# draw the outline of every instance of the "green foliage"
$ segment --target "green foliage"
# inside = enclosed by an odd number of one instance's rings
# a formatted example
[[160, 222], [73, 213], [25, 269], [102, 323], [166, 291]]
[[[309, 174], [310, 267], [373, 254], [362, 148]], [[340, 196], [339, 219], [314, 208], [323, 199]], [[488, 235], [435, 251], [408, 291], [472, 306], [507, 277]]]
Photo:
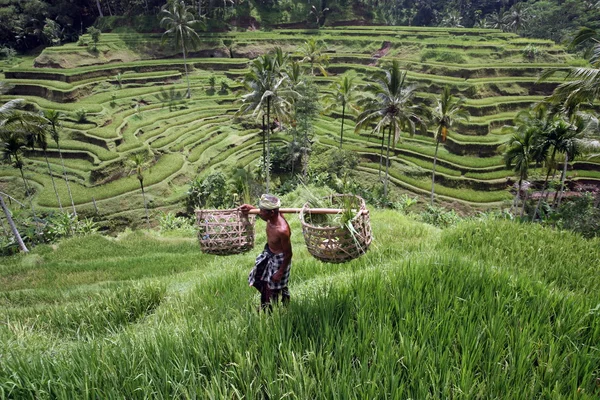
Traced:
[[87, 114], [88, 114], [87, 110], [84, 108], [83, 108], [75, 111], [74, 116], [75, 120], [79, 123], [85, 123], [89, 121], [88, 118]]
[[222, 208], [231, 206], [232, 197], [228, 192], [226, 176], [220, 172], [213, 172], [204, 178], [198, 177], [192, 182], [190, 187], [187, 192], [185, 201], [187, 211], [191, 214], [196, 208]]
[[97, 337], [101, 337], [109, 333], [117, 333], [125, 327], [154, 312], [164, 298], [166, 290], [165, 286], [159, 283], [147, 283], [145, 284], [128, 285], [107, 293], [97, 293], [82, 302], [64, 306], [46, 307], [43, 312], [25, 309], [6, 313], [8, 318], [17, 318], [25, 324], [35, 324], [35, 331], [63, 339], [71, 339], [83, 342], [90, 341]]
[[94, 45], [93, 49], [97, 51], [97, 45], [100, 40], [100, 38], [102, 31], [92, 26], [87, 28], [87, 33], [89, 34]]
[[[99, 229], [98, 223], [91, 218], [85, 217], [83, 219], [73, 214], [65, 213], [52, 213], [45, 217], [38, 216], [35, 219], [28, 210], [17, 210], [14, 210], [13, 219], [22, 238], [27, 247], [31, 248], [37, 245], [44, 244], [54, 243], [62, 239], [75, 236], [80, 237], [90, 235], [96, 233]], [[17, 243], [11, 235], [8, 237], [4, 237], [0, 244], [0, 255], [4, 256], [14, 254], [19, 251]]]
[[580, 234], [584, 237], [589, 238], [600, 236], [600, 208], [597, 207], [598, 200], [593, 197], [591, 193], [585, 193], [582, 195], [568, 200], [563, 203], [552, 217], [552, 220], [555, 221], [556, 226], [562, 229], [566, 229]]
[[402, 194], [399, 199], [398, 201], [394, 202], [393, 207], [395, 209], [403, 213], [408, 213], [413, 206], [418, 203], [418, 199], [416, 196], [412, 197], [411, 197], [406, 194]]
[[0, 46], [0, 59], [4, 59], [10, 62], [12, 62], [15, 58], [17, 54], [15, 50], [13, 48], [6, 46]]
[[443, 207], [428, 205], [427, 209], [419, 214], [421, 220], [426, 223], [436, 226], [440, 228], [447, 228], [456, 224], [461, 220], [460, 216], [453, 210], [448, 210]]
[[528, 44], [522, 51], [523, 57], [530, 61], [535, 61], [538, 57], [540, 52], [539, 51], [537, 47], [531, 44]]
[[166, 213], [161, 211], [159, 215], [159, 224], [161, 232], [165, 232], [181, 230], [186, 231], [195, 231], [195, 222], [194, 218], [188, 218], [181, 216], [177, 216], [171, 212]]

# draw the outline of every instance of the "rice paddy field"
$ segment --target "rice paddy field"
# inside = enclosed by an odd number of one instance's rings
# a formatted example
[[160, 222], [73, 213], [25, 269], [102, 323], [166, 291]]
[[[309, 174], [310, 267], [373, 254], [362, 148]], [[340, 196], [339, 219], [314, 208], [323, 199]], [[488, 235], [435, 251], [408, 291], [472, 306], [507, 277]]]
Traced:
[[375, 240], [366, 255], [345, 264], [325, 264], [314, 259], [306, 250], [297, 217], [290, 217], [294, 255], [290, 286], [292, 301], [288, 307], [275, 307], [271, 314], [257, 313], [258, 293], [247, 285], [247, 275], [264, 240], [264, 222], [257, 223], [257, 247], [249, 253], [232, 256], [214, 256], [201, 253], [193, 232], [128, 231], [115, 238], [94, 235], [36, 247], [30, 254], [3, 258], [0, 264], [0, 398], [5, 399], [243, 399], [597, 399], [600, 394], [600, 242], [534, 225], [491, 219], [464, 221], [446, 231], [418, 222], [396, 211], [372, 210], [371, 219]]
[[[17, 65], [2, 65], [2, 79], [13, 88], [0, 99], [24, 98], [38, 108], [58, 110], [66, 114], [60, 136], [76, 207], [81, 213], [96, 214], [103, 220], [119, 214], [132, 227], [144, 221], [141, 193], [134, 176], [128, 176], [126, 160], [136, 153], [154, 154], [152, 165], [146, 172], [148, 202], [154, 216], [157, 210], [178, 209], [191, 180], [217, 169], [225, 171], [236, 165], [254, 165], [261, 155], [259, 124], [250, 118], [233, 118], [244, 90], [240, 82], [246, 71], [249, 60], [278, 46], [299, 59], [298, 48], [311, 36], [325, 42], [330, 60], [329, 75], [316, 77], [322, 96], [328, 92], [330, 84], [346, 71], [355, 71], [360, 83], [368, 82], [374, 72], [396, 59], [407, 69], [409, 80], [420, 85], [419, 99], [431, 102], [446, 84], [467, 99], [466, 107], [472, 116], [470, 121], [456, 126], [445, 145], [440, 147], [436, 191], [443, 202], [477, 208], [496, 208], [510, 203], [511, 196], [507, 189], [512, 173], [504, 168], [501, 156], [507, 136], [501, 129], [521, 110], [542, 99], [563, 79], [562, 69], [582, 64], [551, 41], [519, 38], [515, 35], [487, 29], [388, 27], [360, 27], [291, 30], [203, 33], [203, 46], [189, 56], [192, 97], [170, 106], [159, 98], [162, 91], [186, 91], [184, 64], [178, 51], [161, 45], [160, 34], [102, 33], [97, 52], [91, 50], [91, 40], [83, 36], [84, 46], [73, 44], [47, 48], [37, 57], [24, 58]], [[395, 188], [423, 195], [429, 193], [435, 142], [430, 134], [404, 138], [392, 153], [391, 174]], [[45, 211], [57, 210], [58, 204], [41, 152], [31, 151], [26, 154], [25, 175], [35, 188], [34, 205]], [[377, 160], [380, 140], [367, 131], [355, 133], [352, 120], [345, 124], [345, 149], [358, 151], [362, 158], [360, 169], [364, 177], [377, 181], [372, 164]], [[315, 142], [328, 147], [337, 146], [340, 126], [339, 109], [317, 118]], [[0, 188], [19, 199], [19, 171], [4, 164], [0, 169]], [[583, 171], [575, 164], [568, 177], [574, 181], [597, 182], [597, 162], [590, 160]], [[56, 145], [50, 140], [48, 152], [52, 170], [58, 175], [63, 173]], [[558, 73], [549, 81], [537, 82], [539, 74], [546, 69], [557, 69]], [[56, 184], [63, 203], [69, 202], [64, 180], [57, 179]], [[537, 48], [536, 59], [527, 58], [525, 50], [528, 45]], [[283, 146], [288, 139], [284, 133], [278, 142]], [[417, 173], [405, 174], [407, 167]]]

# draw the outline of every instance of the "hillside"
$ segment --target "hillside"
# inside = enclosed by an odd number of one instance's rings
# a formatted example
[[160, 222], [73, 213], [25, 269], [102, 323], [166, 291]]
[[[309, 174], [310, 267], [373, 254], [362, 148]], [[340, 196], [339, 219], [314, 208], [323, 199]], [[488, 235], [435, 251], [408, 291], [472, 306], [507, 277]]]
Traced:
[[[331, 90], [328, 86], [346, 71], [356, 71], [359, 83], [367, 83], [375, 71], [395, 60], [400, 61], [411, 82], [418, 84], [420, 101], [429, 105], [445, 85], [464, 97], [472, 119], [450, 131], [448, 141], [440, 148], [436, 179], [436, 191], [440, 201], [458, 208], [500, 207], [512, 198], [507, 188], [512, 182], [512, 172], [505, 169], [501, 154], [508, 135], [502, 132], [502, 126], [511, 123], [516, 114], [549, 94], [562, 79], [561, 70], [580, 63], [551, 41], [521, 38], [514, 34], [488, 29], [391, 27], [341, 27], [316, 30], [284, 30], [202, 34], [203, 47], [190, 55], [192, 99], [168, 101], [168, 91], [185, 92], [185, 69], [179, 51], [161, 46], [160, 35], [125, 33], [102, 34], [96, 52], [86, 35], [80, 43], [47, 48], [37, 57], [3, 69], [3, 78], [13, 89], [1, 99], [24, 98], [41, 109], [59, 110], [65, 114], [60, 137], [75, 204], [82, 215], [95, 215], [97, 206], [99, 218], [120, 218], [123, 225], [134, 226], [142, 221], [143, 205], [137, 180], [130, 172], [127, 161], [134, 153], [151, 154], [146, 182], [150, 207], [154, 209], [179, 209], [190, 181], [216, 170], [229, 171], [233, 166], [254, 168], [260, 157], [260, 125], [250, 117], [233, 118], [244, 90], [240, 83], [250, 59], [279, 46], [299, 60], [298, 49], [310, 36], [324, 41], [330, 59], [329, 76], [316, 76], [322, 96]], [[435, 143], [430, 134], [404, 137], [392, 154], [390, 174], [397, 190], [426, 195], [430, 189], [431, 172]], [[356, 151], [361, 157], [359, 172], [361, 181], [375, 183], [381, 139], [366, 131], [355, 133], [350, 120], [345, 126], [345, 149]], [[56, 209], [58, 205], [41, 151], [27, 151], [25, 173], [37, 191], [33, 204], [47, 211]], [[341, 110], [334, 110], [316, 120], [314, 142], [326, 148], [338, 145]], [[596, 183], [599, 175], [598, 160], [576, 160], [568, 174], [569, 182]], [[22, 194], [19, 171], [3, 165], [0, 169], [0, 188], [19, 198]], [[54, 174], [60, 176], [62, 171], [55, 142], [49, 141], [48, 154]], [[538, 75], [547, 68], [560, 70], [550, 81], [538, 83]], [[274, 135], [275, 148], [283, 146], [292, 138], [285, 132]], [[65, 181], [58, 179], [56, 185], [64, 204], [68, 196]]]
[[540, 227], [497, 220], [463, 222], [451, 229], [441, 231], [392, 211], [371, 212], [375, 242], [366, 256], [345, 264], [336, 265], [319, 263], [306, 252], [297, 218], [291, 217], [294, 258], [291, 282], [292, 301], [288, 309], [276, 308], [271, 315], [257, 314], [258, 296], [246, 283], [247, 274], [264, 239], [264, 222], [257, 223], [257, 247], [248, 254], [223, 257], [201, 254], [192, 234], [162, 234], [145, 231], [127, 232], [116, 238], [98, 236], [70, 239], [51, 246], [38, 246], [31, 254], [4, 258], [0, 265], [0, 398], [297, 398], [302, 399], [357, 398], [597, 398], [600, 360], [598, 305], [600, 301], [600, 243]]

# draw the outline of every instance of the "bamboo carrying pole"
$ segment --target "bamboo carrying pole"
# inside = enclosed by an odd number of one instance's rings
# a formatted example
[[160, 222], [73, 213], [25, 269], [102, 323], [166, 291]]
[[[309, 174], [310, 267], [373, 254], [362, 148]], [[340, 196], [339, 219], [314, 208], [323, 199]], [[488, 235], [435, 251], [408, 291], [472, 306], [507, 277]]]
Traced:
[[[338, 214], [344, 212], [344, 209], [328, 208], [308, 208], [303, 212], [314, 214]], [[304, 209], [300, 208], [279, 208], [279, 212], [284, 214], [299, 213]], [[248, 214], [259, 214], [260, 210], [256, 208], [249, 210]], [[367, 214], [369, 210], [363, 210], [362, 213]]]

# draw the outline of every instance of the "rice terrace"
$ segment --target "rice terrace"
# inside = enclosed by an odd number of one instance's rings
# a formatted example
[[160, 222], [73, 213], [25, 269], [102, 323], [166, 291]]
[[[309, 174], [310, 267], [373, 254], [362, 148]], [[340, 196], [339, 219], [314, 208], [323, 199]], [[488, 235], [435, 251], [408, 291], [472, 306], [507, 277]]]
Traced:
[[[600, 2], [589, 1], [307, 0], [254, 0], [34, 1], [3, 0], [0, 15], [0, 201], [0, 399], [283, 399], [597, 399], [600, 394], [600, 51]], [[290, 225], [281, 254], [289, 254], [289, 305], [283, 288], [282, 302], [264, 307], [264, 291], [247, 278], [261, 250], [279, 249], [271, 225], [283, 215]]]

